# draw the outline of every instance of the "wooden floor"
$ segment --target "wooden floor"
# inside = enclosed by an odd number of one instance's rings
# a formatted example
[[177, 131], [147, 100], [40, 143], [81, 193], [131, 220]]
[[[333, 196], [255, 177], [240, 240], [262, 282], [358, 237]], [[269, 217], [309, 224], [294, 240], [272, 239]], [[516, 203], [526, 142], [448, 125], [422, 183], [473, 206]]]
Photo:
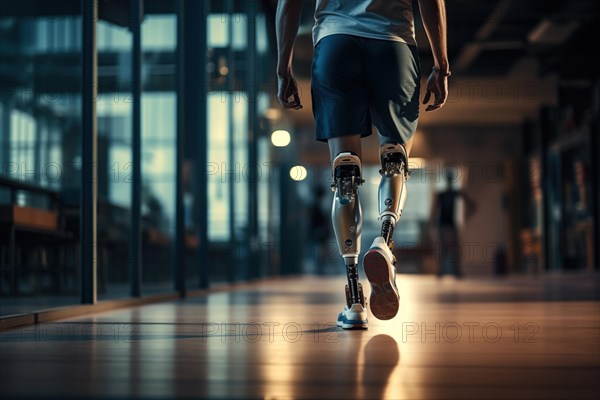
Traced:
[[466, 279], [461, 281], [420, 276], [400, 276], [398, 280], [402, 296], [400, 314], [392, 321], [380, 321], [370, 316], [368, 331], [338, 331], [332, 326], [343, 300], [343, 278], [306, 278], [263, 282], [240, 289], [182, 301], [149, 305], [4, 332], [0, 337], [0, 394], [2, 398], [42, 398], [127, 397], [162, 398], [185, 397], [220, 398], [321, 398], [460, 399], [592, 399], [600, 392], [600, 314], [597, 276], [577, 277], [513, 278], [505, 280]]

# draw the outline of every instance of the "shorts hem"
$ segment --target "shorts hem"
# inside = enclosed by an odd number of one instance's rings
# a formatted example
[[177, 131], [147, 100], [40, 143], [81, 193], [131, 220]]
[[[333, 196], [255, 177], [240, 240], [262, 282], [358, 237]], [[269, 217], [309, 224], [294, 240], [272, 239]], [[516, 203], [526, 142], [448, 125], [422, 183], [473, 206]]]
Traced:
[[[333, 133], [335, 134], [323, 135], [316, 135], [316, 140], [321, 142], [325, 142], [326, 143], [330, 139], [338, 138], [348, 136], [354, 136], [357, 134], [337, 133]], [[361, 138], [364, 138], [369, 136], [372, 135], [372, 131], [365, 131], [362, 133], [360, 133]]]

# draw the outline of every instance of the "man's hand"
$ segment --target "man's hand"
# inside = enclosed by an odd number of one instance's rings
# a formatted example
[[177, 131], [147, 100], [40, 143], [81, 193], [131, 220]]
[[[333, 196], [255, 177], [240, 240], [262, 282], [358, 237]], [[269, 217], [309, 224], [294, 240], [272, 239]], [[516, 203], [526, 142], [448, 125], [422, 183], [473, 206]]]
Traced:
[[423, 104], [428, 104], [432, 92], [434, 95], [434, 103], [426, 107], [426, 111], [433, 111], [442, 107], [447, 99], [447, 78], [450, 74], [448, 66], [446, 31], [446, 12], [444, 0], [418, 0], [420, 10], [421, 18], [431, 46], [435, 68], [427, 80], [426, 89], [426, 93]]
[[430, 75], [427, 81], [426, 86], [426, 93], [422, 104], [426, 104], [429, 102], [432, 92], [434, 95], [434, 103], [427, 106], [425, 111], [434, 111], [440, 109], [445, 103], [447, 98], [448, 92], [448, 75], [442, 75], [438, 69], [434, 69]]
[[278, 80], [278, 98], [284, 109], [298, 110], [302, 108], [298, 92], [298, 85], [292, 73], [292, 63], [294, 43], [298, 32], [303, 2], [303, 0], [279, 0], [276, 13], [276, 31], [278, 54], [277, 72]]
[[289, 71], [282, 73], [278, 74], [278, 98], [284, 109], [299, 110], [303, 108], [300, 99], [298, 91], [298, 87], [297, 82], [293, 75], [291, 71]]

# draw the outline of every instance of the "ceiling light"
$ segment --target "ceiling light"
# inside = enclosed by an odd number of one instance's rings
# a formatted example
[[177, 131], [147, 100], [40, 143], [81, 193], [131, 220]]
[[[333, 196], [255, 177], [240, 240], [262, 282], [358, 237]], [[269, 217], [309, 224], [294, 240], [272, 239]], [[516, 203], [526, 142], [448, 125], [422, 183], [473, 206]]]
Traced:
[[271, 138], [272, 144], [276, 147], [284, 147], [288, 146], [291, 140], [290, 134], [288, 131], [284, 130], [276, 130], [272, 133]]
[[292, 179], [296, 181], [303, 181], [307, 176], [307, 169], [304, 167], [299, 165], [291, 168], [289, 174], [291, 178]]

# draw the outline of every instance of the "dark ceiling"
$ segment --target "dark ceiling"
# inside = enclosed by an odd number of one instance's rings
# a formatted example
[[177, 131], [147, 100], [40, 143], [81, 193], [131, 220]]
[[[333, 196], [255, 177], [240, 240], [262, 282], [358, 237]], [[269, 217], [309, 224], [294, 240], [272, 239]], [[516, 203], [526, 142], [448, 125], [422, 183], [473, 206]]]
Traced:
[[[578, 71], [598, 45], [592, 45], [592, 37], [598, 37], [597, 32], [591, 32], [599, 21], [600, 0], [571, 0], [567, 1], [541, 0], [450, 0], [446, 2], [448, 26], [448, 47], [450, 61], [454, 71], [464, 76], [504, 76], [521, 57], [534, 55], [542, 62], [541, 72], [557, 71], [567, 74], [598, 74], [599, 68], [594, 71]], [[300, 78], [309, 76], [312, 45], [310, 38], [315, 0], [306, 0], [303, 12], [301, 32], [297, 41], [295, 67]], [[427, 39], [417, 11], [417, 39], [423, 71], [428, 71], [433, 64]], [[264, 0], [273, 18], [277, 0]], [[418, 1], [413, 0], [416, 10]]]
[[[600, 68], [591, 65], [598, 35], [596, 27], [600, 21], [600, 0], [447, 0], [446, 5], [448, 20], [448, 39], [449, 57], [453, 71], [462, 76], [486, 77], [506, 75], [520, 58], [533, 55], [540, 60], [540, 73], [559, 72], [562, 76], [579, 78], [598, 76]], [[22, 15], [50, 15], [80, 13], [80, 0], [1, 0], [3, 13]], [[301, 32], [297, 41], [295, 67], [297, 75], [301, 78], [309, 78], [312, 55], [312, 44], [310, 33], [314, 20], [315, 0], [304, 0]], [[99, 0], [100, 18], [125, 26], [128, 22], [129, 0]], [[417, 11], [417, 40], [419, 44], [421, 63], [425, 72], [432, 66], [431, 52]], [[145, 14], [174, 12], [174, 0], [144, 0]], [[277, 0], [252, 0], [262, 3], [269, 21], [273, 21], [268, 27], [273, 49], [275, 49], [274, 20]], [[206, 0], [213, 9], [228, 3], [224, 0]], [[235, 0], [233, 4], [239, 5], [248, 0]], [[418, 9], [418, 0], [413, 0], [414, 8]]]

